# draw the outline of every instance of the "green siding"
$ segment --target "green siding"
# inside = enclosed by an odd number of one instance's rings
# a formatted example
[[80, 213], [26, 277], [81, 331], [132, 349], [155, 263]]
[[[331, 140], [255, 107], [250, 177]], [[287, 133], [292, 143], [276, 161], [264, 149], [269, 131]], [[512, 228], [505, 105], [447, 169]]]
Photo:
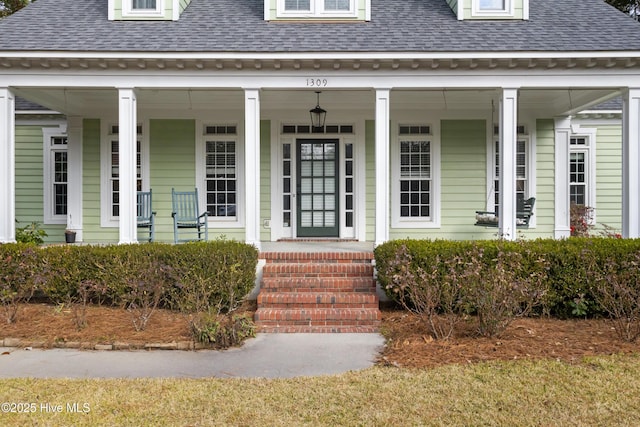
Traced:
[[447, 3], [455, 14], [457, 15], [458, 0], [446, 0]]
[[47, 234], [44, 242], [51, 243], [63, 241], [65, 225], [44, 224], [44, 200], [43, 179], [44, 168], [43, 135], [42, 126], [24, 126], [18, 125], [15, 131], [16, 152], [15, 159], [15, 165], [16, 218], [18, 222], [15, 228], [22, 228], [33, 222], [37, 223]]
[[486, 206], [486, 133], [485, 122], [480, 120], [456, 121], [444, 119], [441, 123], [441, 228], [427, 228], [391, 229], [390, 235], [392, 239], [409, 237], [431, 239], [489, 239], [495, 234], [495, 230], [473, 226], [475, 219], [475, 210], [482, 209]]
[[375, 121], [371, 120], [367, 120], [365, 126], [365, 157], [366, 167], [365, 171], [366, 187], [366, 204], [365, 208], [366, 222], [366, 241], [375, 241], [375, 188], [376, 184], [375, 179]]
[[100, 120], [96, 119], [84, 119], [83, 124], [83, 241], [90, 243], [116, 243], [119, 239], [119, 232], [117, 228], [102, 228], [100, 222], [100, 210], [101, 206], [100, 197], [101, 192], [100, 177]]
[[596, 145], [596, 219], [599, 229], [604, 224], [618, 231], [622, 228], [622, 136], [620, 125], [597, 126]]
[[[196, 125], [194, 120], [163, 120], [150, 120], [149, 151], [150, 173], [150, 187], [153, 191], [153, 207], [156, 212], [156, 240], [160, 242], [173, 242], [173, 231], [171, 189], [188, 190], [197, 187], [200, 193], [205, 191], [204, 183], [196, 183]], [[84, 174], [84, 241], [91, 243], [116, 243], [120, 237], [118, 227], [100, 227], [100, 120], [85, 120], [83, 140]], [[209, 232], [209, 239], [222, 237], [244, 241], [245, 237], [245, 227], [230, 228], [226, 225], [220, 226], [210, 223]], [[268, 121], [261, 134], [266, 145], [262, 154], [262, 167], [269, 162], [269, 143], [268, 138], [269, 130]], [[266, 197], [261, 206], [261, 213], [265, 219], [269, 217], [270, 199]], [[262, 178], [263, 186], [262, 191], [268, 193], [268, 183], [270, 178], [268, 174]], [[141, 230], [140, 239], [143, 240], [147, 233]]]
[[[260, 239], [263, 241], [271, 241], [271, 230], [263, 225], [264, 220], [270, 219], [271, 215], [271, 122], [268, 120], [262, 120], [260, 127], [260, 215]], [[243, 235], [239, 240], [245, 240]]]
[[[491, 19], [520, 20], [524, 19], [524, 0], [514, 0], [514, 16], [507, 16], [507, 17], [498, 15], [494, 16], [487, 16], [483, 15], [482, 17], [472, 16], [472, 0], [464, 0], [463, 15], [465, 20], [486, 20]], [[446, 0], [449, 1], [456, 1], [454, 0]]]
[[[483, 209], [487, 202], [486, 173], [486, 123], [482, 120], [442, 120], [441, 125], [440, 161], [441, 179], [441, 228], [390, 229], [390, 238], [492, 239], [497, 237], [497, 229], [477, 227], [473, 226], [475, 209]], [[171, 188], [188, 189], [196, 186], [204, 192], [204, 183], [197, 185], [195, 176], [196, 142], [196, 120], [151, 120], [149, 135], [150, 186], [154, 193], [154, 208], [157, 212], [156, 229], [158, 241], [173, 242], [173, 230], [171, 214]], [[42, 126], [20, 125], [16, 127], [16, 218], [20, 221], [18, 227], [27, 225], [32, 222], [43, 223], [43, 137]], [[597, 221], [600, 227], [604, 224], [617, 230], [621, 230], [622, 178], [621, 164], [622, 150], [621, 125], [597, 125], [596, 152], [596, 195]], [[118, 241], [118, 228], [100, 226], [100, 152], [101, 128], [99, 119], [84, 119], [83, 124], [83, 206], [84, 240], [90, 243], [114, 243]], [[554, 158], [555, 154], [554, 125], [550, 118], [536, 121], [535, 141], [536, 159], [536, 227], [518, 232], [524, 238], [552, 237], [554, 232]], [[368, 242], [375, 240], [375, 121], [367, 120], [365, 126], [365, 183], [366, 191], [365, 220], [366, 224], [365, 237]], [[271, 121], [262, 120], [260, 130], [261, 145], [260, 160], [260, 224], [271, 217]], [[245, 240], [245, 228], [217, 228], [212, 224], [210, 231], [210, 239], [222, 236], [238, 240]], [[42, 225], [48, 235], [47, 242], [62, 242], [64, 225]], [[264, 241], [271, 240], [270, 230], [261, 225], [260, 238]], [[391, 192], [395, 188], [391, 181]]]
[[[320, 19], [324, 20], [328, 19], [337, 20], [357, 20], [362, 21], [366, 19], [366, 0], [357, 0], [357, 8], [358, 10], [356, 18], [332, 18], [322, 17], [306, 18], [310, 20], [315, 19]], [[300, 20], [305, 18], [277, 18], [277, 4], [278, 0], [263, 0], [265, 1], [269, 1], [269, 20]]]
[[180, 0], [179, 3], [179, 13], [182, 14], [182, 13], [187, 7], [190, 4], [191, 0]]
[[[455, 121], [444, 119], [441, 123], [441, 228], [391, 229], [390, 235], [392, 239], [409, 237], [435, 239], [492, 239], [497, 237], [497, 229], [474, 226], [476, 210], [484, 209], [487, 203], [486, 172], [486, 133], [485, 122], [481, 120]], [[536, 212], [544, 212], [536, 215], [537, 227], [527, 230], [518, 230], [520, 238], [553, 237], [554, 221], [554, 132], [552, 120], [540, 120], [538, 124], [538, 139], [536, 147], [537, 164], [536, 168], [537, 180], [537, 193]]]
[[555, 220], [555, 182], [554, 178], [555, 172], [555, 134], [554, 123], [552, 119], [542, 119], [536, 121], [536, 169], [535, 173], [537, 182], [536, 189], [535, 220], [537, 226], [521, 233], [528, 238], [548, 238], [554, 236]]
[[[173, 225], [171, 215], [171, 187], [182, 190], [195, 188], [195, 122], [191, 120], [151, 120], [149, 140], [150, 186], [153, 191], [153, 207], [156, 212], [156, 241], [173, 242]], [[119, 231], [117, 227], [100, 227], [100, 120], [85, 120], [84, 127], [84, 241], [92, 243], [116, 243], [119, 239]]]
[[[150, 120], [149, 158], [150, 164], [150, 187], [153, 192], [153, 207], [156, 212], [156, 240], [163, 242], [173, 242], [174, 238], [173, 230], [171, 190], [190, 191], [197, 187], [199, 192], [205, 192], [204, 183], [197, 185], [195, 176], [196, 142], [196, 126], [194, 120], [163, 120]], [[210, 226], [210, 238], [216, 238], [217, 232]], [[200, 210], [204, 213], [205, 207], [201, 205]]]

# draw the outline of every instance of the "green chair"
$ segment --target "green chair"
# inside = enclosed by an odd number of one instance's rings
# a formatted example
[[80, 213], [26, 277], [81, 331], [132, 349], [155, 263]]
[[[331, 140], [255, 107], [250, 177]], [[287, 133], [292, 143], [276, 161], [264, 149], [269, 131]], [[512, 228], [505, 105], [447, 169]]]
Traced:
[[155, 218], [156, 212], [153, 211], [152, 206], [152, 190], [147, 191], [149, 192], [137, 191], [137, 228], [141, 228], [148, 229], [148, 241], [153, 243], [155, 236]]
[[[174, 227], [174, 243], [180, 243], [182, 242], [208, 240], [208, 212], [201, 213], [199, 209], [197, 188], [193, 191], [176, 191], [172, 187], [172, 215]], [[185, 238], [180, 236], [186, 233], [191, 234], [191, 238]]]

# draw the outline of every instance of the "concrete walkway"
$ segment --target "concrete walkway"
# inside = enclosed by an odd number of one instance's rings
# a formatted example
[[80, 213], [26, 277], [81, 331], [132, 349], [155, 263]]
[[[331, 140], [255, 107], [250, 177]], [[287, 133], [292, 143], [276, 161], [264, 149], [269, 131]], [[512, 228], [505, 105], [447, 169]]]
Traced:
[[258, 334], [256, 338], [250, 339], [241, 347], [223, 351], [204, 350], [198, 351], [157, 350], [145, 351], [96, 351], [61, 349], [38, 349], [0, 348], [0, 378], [30, 377], [35, 378], [146, 378], [155, 377], [198, 378], [209, 377], [228, 378], [232, 377], [243, 378], [283, 378], [337, 374], [372, 367], [385, 342], [380, 334]]

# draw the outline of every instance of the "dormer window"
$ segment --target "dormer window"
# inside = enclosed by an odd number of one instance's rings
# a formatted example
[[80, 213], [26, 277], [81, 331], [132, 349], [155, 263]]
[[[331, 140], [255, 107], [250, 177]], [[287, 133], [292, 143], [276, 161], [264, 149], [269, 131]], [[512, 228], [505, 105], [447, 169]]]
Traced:
[[504, 0], [479, 0], [479, 10], [484, 11], [504, 11], [506, 6], [506, 1]]
[[513, 0], [473, 0], [473, 16], [503, 16], [507, 15], [509, 16], [513, 15]]
[[132, 10], [139, 11], [156, 11], [157, 9], [157, 0], [132, 0]]
[[164, 0], [122, 0], [122, 16], [130, 18], [155, 18], [164, 16]]
[[278, 0], [278, 8], [277, 6], [278, 17], [285, 18], [324, 18], [339, 17], [352, 18], [357, 16], [356, 13], [355, 0]]

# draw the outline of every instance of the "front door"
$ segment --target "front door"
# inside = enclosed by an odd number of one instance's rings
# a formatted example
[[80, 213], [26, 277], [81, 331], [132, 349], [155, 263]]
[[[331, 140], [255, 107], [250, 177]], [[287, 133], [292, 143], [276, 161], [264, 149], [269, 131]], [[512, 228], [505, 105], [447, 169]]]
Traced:
[[338, 192], [338, 153], [339, 141], [332, 139], [298, 139], [297, 147], [297, 237], [339, 237]]

